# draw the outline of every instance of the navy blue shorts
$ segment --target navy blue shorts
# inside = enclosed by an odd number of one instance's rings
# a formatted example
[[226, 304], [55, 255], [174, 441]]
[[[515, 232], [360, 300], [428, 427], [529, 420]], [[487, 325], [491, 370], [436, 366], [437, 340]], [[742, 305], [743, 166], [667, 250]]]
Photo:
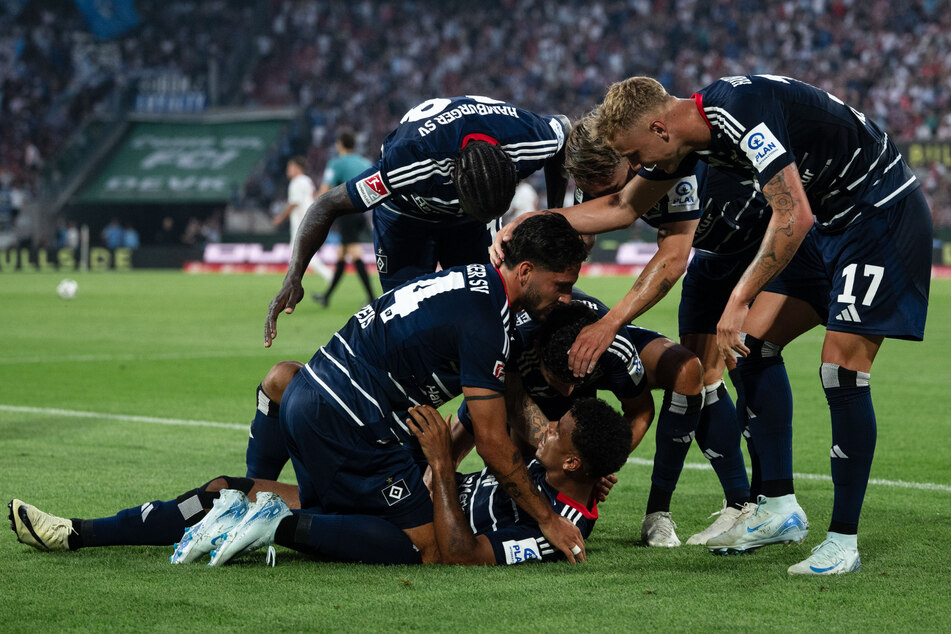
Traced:
[[374, 419], [358, 409], [359, 399], [347, 399], [343, 386], [334, 386], [335, 392], [348, 404], [353, 404], [355, 417], [367, 420], [365, 426], [358, 425], [348, 413], [338, 408], [332, 397], [310, 374], [306, 365], [292, 380], [283, 394], [280, 410], [281, 428], [298, 481], [302, 508], [314, 509], [327, 514], [360, 514], [380, 517], [404, 529], [422, 525], [433, 521], [433, 508], [429, 492], [422, 480], [422, 472], [410, 446], [402, 444], [389, 433], [386, 421]]
[[399, 214], [381, 206], [373, 210], [374, 249], [382, 288], [385, 292], [419, 276], [435, 272], [438, 264], [444, 269], [460, 265], [489, 262], [488, 249], [494, 236], [488, 225], [474, 221], [448, 219], [443, 222], [427, 222]]
[[765, 290], [805, 300], [814, 308], [829, 330], [921, 341], [923, 337], [928, 305], [932, 252], [932, 215], [923, 194], [917, 189], [894, 205], [836, 234], [824, 234], [812, 229], [787, 267]]
[[[651, 342], [659, 338], [666, 338], [666, 336], [658, 332], [637, 326], [632, 325], [628, 330], [628, 334], [636, 349], [639, 353]], [[644, 384], [647, 385], [645, 380]]]
[[679, 307], [679, 334], [716, 334], [716, 328], [723, 311], [734, 288], [756, 253], [756, 249], [752, 249], [747, 253], [728, 256], [697, 250], [687, 269], [683, 282], [681, 300]]

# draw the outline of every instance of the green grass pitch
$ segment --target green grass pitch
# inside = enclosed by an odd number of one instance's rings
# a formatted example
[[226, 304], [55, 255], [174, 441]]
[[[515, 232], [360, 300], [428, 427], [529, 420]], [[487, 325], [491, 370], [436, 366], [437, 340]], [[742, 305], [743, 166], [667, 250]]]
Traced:
[[[785, 571], [822, 540], [831, 513], [832, 489], [829, 473], [830, 424], [818, 376], [821, 329], [808, 333], [784, 351], [795, 398], [794, 443], [797, 494], [813, 528], [805, 545], [769, 548], [748, 556], [714, 557], [701, 548], [649, 549], [636, 544], [648, 490], [653, 441], [649, 436], [624, 468], [588, 544], [589, 562], [500, 568], [386, 567], [317, 563], [280, 548], [276, 568], [265, 568], [263, 551], [247, 555], [221, 570], [200, 565], [170, 566], [168, 547], [119, 547], [45, 554], [19, 544], [7, 530], [0, 539], [0, 631], [438, 631], [442, 632], [581, 631], [947, 631], [951, 606], [951, 442], [948, 385], [951, 380], [951, 281], [935, 280], [925, 343], [886, 341], [871, 374], [878, 423], [878, 445], [861, 524], [862, 572], [837, 578], [790, 579]], [[79, 275], [78, 298], [64, 302], [54, 292], [60, 276], [43, 273], [4, 275], [0, 279], [0, 499], [18, 498], [66, 517], [100, 517], [156, 499], [170, 499], [222, 473], [243, 475], [248, 421], [253, 416], [255, 386], [274, 361], [307, 358], [358, 308], [362, 293], [350, 275], [328, 310], [306, 299], [293, 316], [281, 315], [273, 348], [262, 348], [265, 308], [281, 282], [276, 275], [189, 275], [162, 271]], [[717, 481], [698, 450], [692, 449], [671, 508], [682, 540], [706, 526], [722, 501]], [[678, 290], [637, 323], [675, 336]], [[579, 286], [611, 304], [629, 287], [630, 278], [581, 279]], [[465, 466], [474, 471], [479, 463], [471, 456]]]

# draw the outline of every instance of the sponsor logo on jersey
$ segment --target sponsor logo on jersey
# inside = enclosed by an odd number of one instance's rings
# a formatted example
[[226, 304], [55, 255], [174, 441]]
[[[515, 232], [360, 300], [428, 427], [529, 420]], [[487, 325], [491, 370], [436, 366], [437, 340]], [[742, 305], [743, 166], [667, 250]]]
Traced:
[[369, 207], [378, 203], [390, 195], [391, 193], [387, 188], [382, 179], [380, 171], [356, 183], [356, 190], [364, 204]]
[[502, 546], [506, 559], [506, 564], [515, 564], [532, 559], [541, 559], [535, 538], [526, 538], [528, 539], [503, 541]]
[[757, 171], [761, 172], [779, 156], [786, 152], [784, 147], [768, 128], [765, 123], [761, 123], [749, 131], [740, 142], [741, 148]]
[[380, 491], [389, 506], [392, 506], [409, 497], [411, 492], [403, 479], [389, 485]]
[[672, 213], [695, 211], [700, 208], [699, 198], [697, 194], [697, 178], [694, 174], [680, 180], [668, 193], [668, 211]]

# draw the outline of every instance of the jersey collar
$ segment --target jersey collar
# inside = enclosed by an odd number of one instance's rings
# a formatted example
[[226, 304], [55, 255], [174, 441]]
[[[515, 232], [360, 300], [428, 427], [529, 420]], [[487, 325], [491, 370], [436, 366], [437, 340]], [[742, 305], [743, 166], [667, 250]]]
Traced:
[[493, 267], [496, 272], [499, 276], [501, 282], [503, 286], [503, 289], [505, 293], [509, 307], [511, 309], [511, 302], [507, 287], [504, 278], [501, 274], [500, 270], [496, 267]]
[[694, 93], [689, 99], [693, 100], [700, 114], [708, 128], [712, 129], [713, 127], [706, 115], [704, 109], [702, 102], [703, 95], [699, 93]]
[[557, 500], [567, 505], [580, 512], [585, 518], [595, 520], [598, 518], [597, 502], [593, 502], [591, 509], [589, 509], [579, 502], [558, 491]]

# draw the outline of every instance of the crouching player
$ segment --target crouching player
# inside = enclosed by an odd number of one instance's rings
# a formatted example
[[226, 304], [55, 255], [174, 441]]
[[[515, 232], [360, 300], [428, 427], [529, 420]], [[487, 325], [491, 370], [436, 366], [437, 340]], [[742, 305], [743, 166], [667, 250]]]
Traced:
[[[411, 408], [408, 422], [432, 469], [433, 529], [436, 552], [424, 558], [402, 530], [382, 518], [362, 515], [326, 515], [318, 509], [300, 509], [296, 486], [269, 481], [222, 476], [170, 500], [146, 502], [100, 519], [68, 519], [51, 515], [15, 498], [9, 504], [11, 526], [19, 541], [42, 551], [70, 551], [88, 547], [127, 545], [176, 545], [171, 563], [190, 563], [211, 552], [210, 565], [221, 565], [243, 553], [267, 546], [267, 562], [274, 564], [274, 543], [322, 560], [384, 564], [440, 563], [470, 565], [513, 564], [532, 559], [555, 561], [565, 556], [550, 546], [535, 521], [519, 509], [487, 469], [466, 475], [454, 473], [449, 424], [429, 405]], [[587, 539], [597, 518], [596, 494], [601, 477], [615, 472], [624, 464], [632, 441], [629, 423], [604, 402], [592, 398], [575, 401], [565, 415], [542, 430], [534, 457], [527, 466], [532, 481], [557, 513], [570, 519]]]

